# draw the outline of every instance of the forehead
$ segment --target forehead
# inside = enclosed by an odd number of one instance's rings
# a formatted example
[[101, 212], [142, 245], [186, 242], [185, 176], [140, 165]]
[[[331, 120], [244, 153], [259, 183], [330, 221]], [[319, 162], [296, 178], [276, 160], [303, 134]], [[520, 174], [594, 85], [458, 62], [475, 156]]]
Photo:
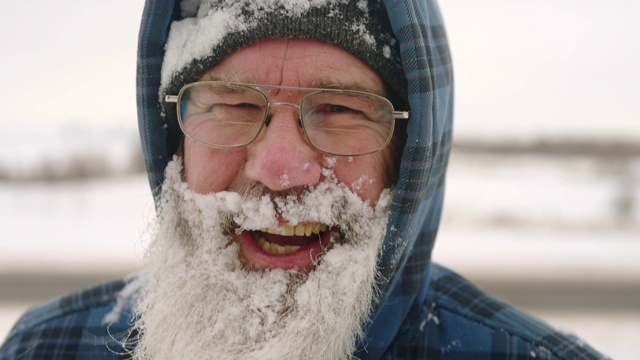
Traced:
[[231, 54], [207, 72], [200, 80], [220, 80], [269, 85], [334, 88], [339, 88], [365, 91], [385, 95], [385, 88], [382, 79], [372, 68], [347, 51], [334, 45], [318, 41], [305, 39], [273, 39], [259, 42], [245, 47]]

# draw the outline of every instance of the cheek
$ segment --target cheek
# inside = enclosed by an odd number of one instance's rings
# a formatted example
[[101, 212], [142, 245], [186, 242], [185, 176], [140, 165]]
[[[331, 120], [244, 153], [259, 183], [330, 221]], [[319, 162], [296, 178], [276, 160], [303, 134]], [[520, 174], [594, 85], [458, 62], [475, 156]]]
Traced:
[[194, 191], [203, 194], [222, 191], [226, 190], [232, 182], [236, 179], [243, 169], [246, 157], [246, 149], [217, 149], [204, 146], [191, 140], [185, 140], [184, 153], [184, 165], [185, 179], [190, 188]]
[[334, 171], [338, 179], [356, 193], [364, 200], [370, 200], [375, 203], [383, 189], [393, 186], [395, 183], [394, 166], [390, 155], [385, 152], [375, 154], [361, 157], [345, 158], [339, 158]]

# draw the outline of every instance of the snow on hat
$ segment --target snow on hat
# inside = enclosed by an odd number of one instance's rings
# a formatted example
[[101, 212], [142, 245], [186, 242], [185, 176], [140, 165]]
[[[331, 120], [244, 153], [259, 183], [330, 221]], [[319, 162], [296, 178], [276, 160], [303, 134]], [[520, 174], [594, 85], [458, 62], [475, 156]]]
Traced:
[[399, 47], [392, 31], [386, 11], [381, 1], [372, 0], [183, 0], [181, 4], [182, 20], [173, 21], [167, 42], [161, 77], [160, 98], [163, 99], [165, 94], [177, 94], [181, 87], [197, 80], [226, 56], [252, 43], [275, 38], [298, 38], [313, 39], [334, 44], [350, 52], [372, 68], [380, 75], [390, 89], [393, 98], [407, 103], [406, 81], [400, 60]]

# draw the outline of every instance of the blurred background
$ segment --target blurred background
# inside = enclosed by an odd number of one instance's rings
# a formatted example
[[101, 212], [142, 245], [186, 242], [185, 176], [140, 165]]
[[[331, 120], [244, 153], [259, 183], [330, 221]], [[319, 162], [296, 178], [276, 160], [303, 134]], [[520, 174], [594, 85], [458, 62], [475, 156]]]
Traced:
[[[640, 71], [636, 63], [640, 53], [640, 2], [633, 0], [539, 0], [531, 3], [514, 0], [442, 0], [440, 5], [446, 22], [455, 69], [456, 89], [455, 139], [448, 178], [445, 210], [434, 258], [471, 279], [485, 289], [569, 332], [575, 333], [616, 360], [636, 358], [635, 343], [640, 335], [640, 101]], [[155, 214], [142, 163], [136, 127], [135, 72], [137, 34], [143, 1], [121, 0], [108, 2], [25, 0], [4, 3], [0, 18], [0, 78], [3, 115], [0, 119], [0, 316], [0, 340], [4, 338], [19, 315], [29, 306], [90, 284], [122, 276], [141, 269], [147, 224]]]

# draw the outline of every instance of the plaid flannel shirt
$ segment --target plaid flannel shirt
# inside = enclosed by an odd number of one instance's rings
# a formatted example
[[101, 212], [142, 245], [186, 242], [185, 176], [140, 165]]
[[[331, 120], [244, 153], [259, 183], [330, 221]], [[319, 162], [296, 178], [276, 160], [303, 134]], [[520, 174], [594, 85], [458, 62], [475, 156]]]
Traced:
[[[435, 0], [384, 0], [394, 33], [399, 43], [402, 61], [407, 81], [411, 115], [407, 129], [407, 140], [402, 154], [399, 179], [395, 192], [383, 249], [378, 262], [381, 274], [379, 286], [384, 296], [375, 305], [371, 323], [367, 328], [365, 341], [358, 344], [355, 358], [371, 359], [600, 359], [604, 357], [577, 338], [557, 332], [549, 326], [484, 293], [462, 278], [431, 261], [431, 254], [442, 210], [445, 174], [451, 145], [453, 106], [453, 78], [451, 60], [444, 26]], [[16, 326], [0, 351], [0, 359], [115, 359], [128, 357], [127, 349], [135, 346], [135, 332], [131, 334], [131, 308], [121, 309], [119, 320], [109, 324], [103, 322], [104, 316], [118, 307], [118, 293], [126, 283], [120, 280], [58, 299], [29, 311]], [[172, 126], [161, 114], [158, 93], [165, 44], [171, 22], [180, 16], [179, 5], [171, 0], [147, 0], [140, 29], [138, 54], [137, 95], [139, 129], [151, 187], [157, 199], [164, 176], [164, 169], [180, 142], [166, 129]]]
[[[483, 292], [456, 274], [438, 265], [434, 265], [431, 273], [433, 277], [424, 301], [414, 304], [388, 347], [384, 349], [369, 348], [361, 354], [360, 358], [398, 359], [550, 359], [577, 359], [585, 360], [605, 358], [574, 336], [558, 332], [546, 324]], [[132, 326], [134, 318], [132, 308], [139, 293], [125, 290], [127, 285], [135, 284], [136, 278], [129, 278], [100, 285], [52, 300], [29, 310], [16, 325], [0, 349], [0, 360], [19, 359], [27, 360], [88, 359], [129, 359], [131, 350], [135, 348], [136, 333]]]

